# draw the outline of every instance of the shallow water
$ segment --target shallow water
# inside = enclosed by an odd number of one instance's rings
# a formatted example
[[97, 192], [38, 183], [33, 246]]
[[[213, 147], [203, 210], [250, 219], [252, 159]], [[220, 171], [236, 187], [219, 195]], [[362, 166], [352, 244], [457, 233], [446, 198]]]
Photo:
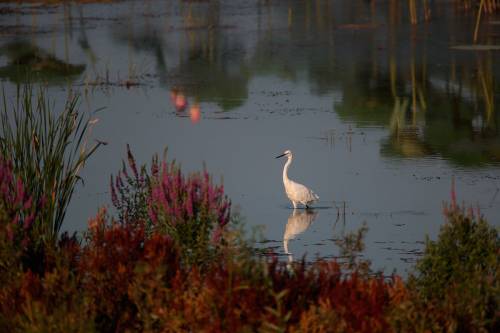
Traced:
[[[443, 4], [432, 4], [429, 20], [424, 22], [423, 8], [419, 8], [419, 25], [410, 26], [406, 6], [382, 1], [373, 6], [364, 1], [207, 1], [199, 2], [127, 1], [108, 4], [23, 5], [3, 3], [0, 20], [0, 77], [9, 100], [15, 97], [15, 84], [25, 80], [21, 72], [27, 68], [35, 79], [47, 85], [52, 98], [61, 103], [70, 91], [82, 93], [80, 108], [90, 113], [102, 107], [92, 136], [109, 144], [97, 152], [81, 173], [86, 185], [77, 189], [63, 228], [82, 231], [99, 206], [110, 204], [108, 189], [109, 176], [119, 170], [128, 142], [139, 161], [148, 162], [151, 156], [168, 146], [168, 155], [181, 163], [185, 171], [201, 170], [204, 162], [216, 180], [222, 178], [226, 190], [249, 229], [260, 225], [264, 241], [259, 244], [286, 259], [283, 240], [294, 259], [339, 256], [335, 240], [367, 223], [368, 229], [363, 256], [371, 260], [375, 269], [406, 274], [420, 254], [427, 235], [434, 240], [442, 222], [442, 202], [450, 199], [451, 183], [454, 178], [458, 199], [477, 207], [497, 227], [500, 214], [500, 148], [498, 108], [500, 97], [498, 79], [500, 50], [471, 48], [474, 14]], [[273, 158], [288, 148], [295, 152], [290, 177], [311, 187], [321, 198], [313, 213], [293, 210], [284, 193], [281, 177], [284, 161]], [[499, 44], [500, 29], [499, 18], [487, 17], [480, 28], [480, 44]]]

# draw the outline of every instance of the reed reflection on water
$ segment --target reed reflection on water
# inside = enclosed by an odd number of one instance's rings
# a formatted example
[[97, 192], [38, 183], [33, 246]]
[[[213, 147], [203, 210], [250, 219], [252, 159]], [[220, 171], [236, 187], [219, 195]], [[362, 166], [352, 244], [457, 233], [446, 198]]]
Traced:
[[[440, 5], [435, 3], [400, 5], [395, 0], [385, 4], [340, 3], [336, 6], [328, 3], [292, 2], [285, 4], [259, 4], [257, 15], [257, 35], [243, 36], [241, 25], [227, 17], [223, 7], [206, 4], [191, 4], [181, 9], [182, 15], [181, 23], [186, 32], [186, 41], [179, 50], [178, 66], [169, 70], [170, 80], [188, 96], [201, 103], [212, 103], [210, 109], [233, 113], [248, 100], [248, 86], [253, 77], [264, 75], [275, 75], [294, 82], [305, 74], [313, 88], [313, 94], [326, 95], [338, 90], [343, 99], [333, 101], [333, 108], [343, 120], [353, 122], [360, 126], [380, 126], [391, 130], [381, 153], [390, 158], [416, 158], [439, 155], [459, 165], [481, 165], [500, 162], [500, 146], [497, 128], [498, 117], [495, 113], [495, 105], [499, 101], [497, 77], [499, 69], [493, 60], [499, 53], [492, 50], [471, 47], [470, 51], [452, 48], [458, 44], [470, 42], [474, 25], [474, 13], [459, 12], [459, 7]], [[481, 40], [486, 44], [494, 44], [497, 32], [491, 18], [484, 20]], [[272, 107], [259, 107], [262, 112], [287, 114], [297, 106], [284, 102]], [[287, 92], [276, 90], [276, 94]]]
[[[236, 112], [249, 98], [249, 82], [255, 77], [273, 75], [292, 81], [307, 79], [312, 87], [312, 93], [321, 96], [337, 92], [342, 98], [333, 100], [333, 109], [343, 120], [353, 122], [360, 126], [380, 126], [391, 129], [381, 153], [388, 157], [418, 157], [439, 155], [460, 165], [480, 165], [500, 162], [500, 148], [495, 107], [499, 100], [498, 65], [492, 60], [499, 55], [495, 48], [453, 48], [471, 42], [477, 18], [464, 1], [452, 6], [434, 2], [397, 2], [374, 3], [341, 1], [337, 3], [292, 1], [285, 3], [257, 2], [255, 7], [240, 7], [219, 1], [157, 3], [153, 1], [146, 4], [114, 5], [96, 16], [96, 7], [79, 4], [63, 4], [61, 14], [47, 13], [47, 19], [56, 15], [64, 24], [47, 26], [41, 10], [22, 10], [15, 19], [19, 28], [13, 37], [21, 41], [4, 43], [2, 54], [12, 59], [0, 71], [0, 77], [15, 82], [22, 82], [18, 68], [25, 68], [53, 84], [61, 84], [61, 76], [66, 76], [69, 88], [96, 86], [143, 87], [152, 77], [170, 91], [172, 103], [181, 117], [189, 99], [194, 103], [187, 113], [194, 124], [203, 119], [203, 112]], [[94, 22], [102, 22], [110, 29], [113, 42], [126, 47], [128, 52], [119, 55], [124, 61], [113, 56], [93, 39]], [[479, 32], [479, 41], [483, 44], [495, 46], [500, 27], [490, 7], [486, 6]], [[288, 113], [298, 107], [285, 101], [275, 106], [256, 106], [266, 113]], [[32, 38], [22, 29], [24, 16], [33, 18], [27, 21]], [[44, 39], [46, 33], [52, 40], [47, 48]], [[59, 60], [56, 54], [64, 53], [64, 60]], [[79, 53], [78, 59], [72, 61], [69, 57]], [[138, 59], [143, 52], [148, 60]], [[62, 36], [64, 44], [56, 43]], [[71, 65], [85, 60], [86, 64]], [[119, 8], [115, 15], [111, 9]], [[124, 71], [127, 77], [119, 78]]]

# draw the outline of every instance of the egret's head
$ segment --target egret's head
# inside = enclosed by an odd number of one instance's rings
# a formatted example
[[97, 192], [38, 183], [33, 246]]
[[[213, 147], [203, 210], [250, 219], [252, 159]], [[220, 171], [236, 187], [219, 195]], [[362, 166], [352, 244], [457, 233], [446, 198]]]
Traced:
[[276, 158], [280, 158], [286, 156], [287, 158], [291, 158], [292, 156], [292, 152], [290, 150], [286, 150], [284, 153], [278, 156], [276, 156]]

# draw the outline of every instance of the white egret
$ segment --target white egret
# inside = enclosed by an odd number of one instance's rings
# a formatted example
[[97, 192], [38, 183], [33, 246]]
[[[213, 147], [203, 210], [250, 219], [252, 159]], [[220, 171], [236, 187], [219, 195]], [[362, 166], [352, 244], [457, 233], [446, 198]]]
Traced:
[[309, 204], [319, 200], [319, 196], [305, 186], [299, 183], [293, 181], [288, 178], [288, 169], [291, 164], [293, 157], [291, 150], [287, 150], [283, 153], [275, 158], [279, 158], [285, 156], [287, 157], [287, 161], [284, 166], [283, 173], [283, 181], [287, 197], [291, 200], [293, 205], [294, 209], [297, 208], [297, 204], [299, 203], [303, 205], [307, 208], [309, 208]]

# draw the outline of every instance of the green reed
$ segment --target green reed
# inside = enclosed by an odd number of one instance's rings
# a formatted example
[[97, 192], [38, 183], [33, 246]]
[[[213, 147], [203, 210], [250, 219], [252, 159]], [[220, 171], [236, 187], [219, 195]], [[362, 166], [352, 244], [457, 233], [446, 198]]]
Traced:
[[22, 179], [28, 192], [32, 194], [35, 201], [40, 204], [40, 209], [35, 220], [34, 231], [41, 242], [56, 241], [76, 185], [80, 179], [79, 172], [89, 158], [102, 143], [98, 142], [87, 148], [87, 142], [92, 126], [95, 122], [78, 111], [78, 96], [69, 97], [65, 103], [63, 110], [58, 112], [54, 103], [46, 98], [47, 90], [41, 87], [35, 91], [31, 85], [18, 86], [15, 102], [9, 106], [4, 91], [3, 96], [3, 107], [0, 114], [1, 119], [0, 136], [0, 154], [12, 161], [15, 174]]

